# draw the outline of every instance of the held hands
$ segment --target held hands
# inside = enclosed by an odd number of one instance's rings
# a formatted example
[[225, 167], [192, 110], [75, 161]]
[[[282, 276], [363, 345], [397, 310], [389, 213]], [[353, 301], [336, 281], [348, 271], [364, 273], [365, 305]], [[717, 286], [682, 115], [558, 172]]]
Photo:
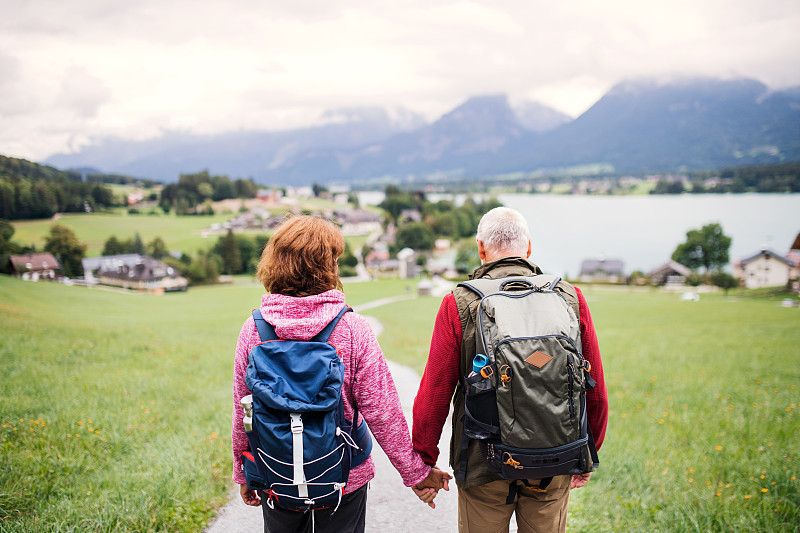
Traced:
[[245, 504], [251, 506], [261, 506], [261, 500], [256, 491], [249, 489], [247, 484], [240, 484], [240, 494]]
[[411, 487], [413, 491], [421, 501], [428, 504], [431, 508], [435, 508], [435, 504], [433, 501], [441, 488], [449, 492], [449, 485], [448, 481], [453, 478], [450, 474], [440, 469], [434, 465], [427, 477], [421, 482], [415, 486]]

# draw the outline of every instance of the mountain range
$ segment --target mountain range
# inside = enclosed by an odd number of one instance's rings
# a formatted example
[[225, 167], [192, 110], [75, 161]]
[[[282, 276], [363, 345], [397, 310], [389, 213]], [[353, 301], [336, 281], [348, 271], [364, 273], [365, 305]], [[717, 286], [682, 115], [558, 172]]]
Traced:
[[616, 85], [587, 111], [574, 119], [534, 101], [512, 107], [504, 94], [473, 97], [430, 124], [408, 109], [356, 108], [326, 111], [318, 125], [301, 129], [267, 132], [245, 131], [206, 136], [169, 132], [155, 139], [137, 142], [107, 137], [75, 153], [50, 156], [44, 163], [61, 168], [91, 167], [110, 172], [174, 182], [179, 174], [204, 170], [233, 177], [252, 177], [260, 183], [297, 184], [361, 181], [378, 178], [397, 180], [426, 178], [471, 177], [530, 172], [558, 173], [579, 167], [631, 173], [707, 169], [800, 160], [800, 87], [776, 91], [755, 80], [688, 79], [663, 83], [650, 80], [626, 81]]

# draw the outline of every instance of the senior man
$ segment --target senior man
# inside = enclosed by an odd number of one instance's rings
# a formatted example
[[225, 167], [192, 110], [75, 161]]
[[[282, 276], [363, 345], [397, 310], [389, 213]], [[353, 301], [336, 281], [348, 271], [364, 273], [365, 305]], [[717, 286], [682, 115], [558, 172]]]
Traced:
[[[501, 478], [490, 471], [485, 462], [477, 441], [470, 439], [466, 448], [466, 458], [462, 464], [462, 451], [465, 377], [472, 368], [472, 359], [476, 353], [476, 334], [477, 294], [463, 287], [458, 287], [443, 299], [436, 318], [428, 360], [413, 407], [413, 445], [427, 464], [435, 465], [439, 455], [438, 442], [452, 401], [454, 409], [449, 463], [457, 474], [458, 500], [458, 524], [460, 533], [479, 533], [507, 531], [512, 514], [516, 514], [518, 532], [565, 532], [569, 491], [587, 484], [592, 473], [556, 476], [550, 481], [528, 480], [517, 489], [514, 481]], [[487, 212], [480, 221], [476, 238], [481, 264], [471, 275], [470, 279], [533, 275], [543, 273], [530, 259], [532, 248], [527, 222], [519, 212], [509, 208], [499, 207]], [[597, 337], [585, 298], [579, 289], [562, 280], [553, 288], [562, 294], [578, 315], [583, 356], [591, 365], [590, 375], [597, 385], [585, 395], [588, 424], [598, 450], [604, 439], [608, 415], [608, 401]]]

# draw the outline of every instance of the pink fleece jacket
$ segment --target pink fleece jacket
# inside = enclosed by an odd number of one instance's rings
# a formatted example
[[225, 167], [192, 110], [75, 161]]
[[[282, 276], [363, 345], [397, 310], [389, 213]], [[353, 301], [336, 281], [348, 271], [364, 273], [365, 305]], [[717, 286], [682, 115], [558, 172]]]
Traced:
[[[345, 416], [352, 419], [354, 402], [359, 407], [359, 421], [365, 419], [372, 434], [401, 476], [405, 486], [415, 485], [428, 476], [430, 469], [413, 449], [407, 422], [402, 410], [398, 394], [381, 349], [366, 319], [353, 311], [344, 315], [331, 334], [329, 342], [337, 347], [345, 367], [343, 391]], [[283, 339], [308, 340], [319, 332], [338, 314], [345, 302], [345, 295], [336, 289], [317, 295], [299, 298], [276, 294], [263, 294], [260, 308], [263, 318], [275, 327], [277, 335]], [[261, 341], [251, 315], [245, 322], [239, 335], [235, 353], [233, 380], [232, 448], [233, 454], [233, 480], [240, 485], [246, 482], [241, 467], [240, 455], [249, 448], [243, 426], [240, 399], [250, 393], [245, 383], [245, 374], [251, 348]], [[350, 493], [367, 483], [375, 474], [375, 466], [371, 457], [351, 471], [344, 493]]]

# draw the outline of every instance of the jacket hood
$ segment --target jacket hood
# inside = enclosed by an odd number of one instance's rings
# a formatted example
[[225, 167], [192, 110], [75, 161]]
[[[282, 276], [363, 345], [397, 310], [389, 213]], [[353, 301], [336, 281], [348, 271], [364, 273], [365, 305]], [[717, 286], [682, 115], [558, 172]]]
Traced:
[[282, 339], [303, 340], [309, 340], [318, 333], [335, 318], [345, 304], [345, 296], [340, 290], [330, 290], [320, 294], [303, 297], [295, 297], [278, 294], [263, 294], [260, 310], [264, 319], [275, 327], [276, 334]]

